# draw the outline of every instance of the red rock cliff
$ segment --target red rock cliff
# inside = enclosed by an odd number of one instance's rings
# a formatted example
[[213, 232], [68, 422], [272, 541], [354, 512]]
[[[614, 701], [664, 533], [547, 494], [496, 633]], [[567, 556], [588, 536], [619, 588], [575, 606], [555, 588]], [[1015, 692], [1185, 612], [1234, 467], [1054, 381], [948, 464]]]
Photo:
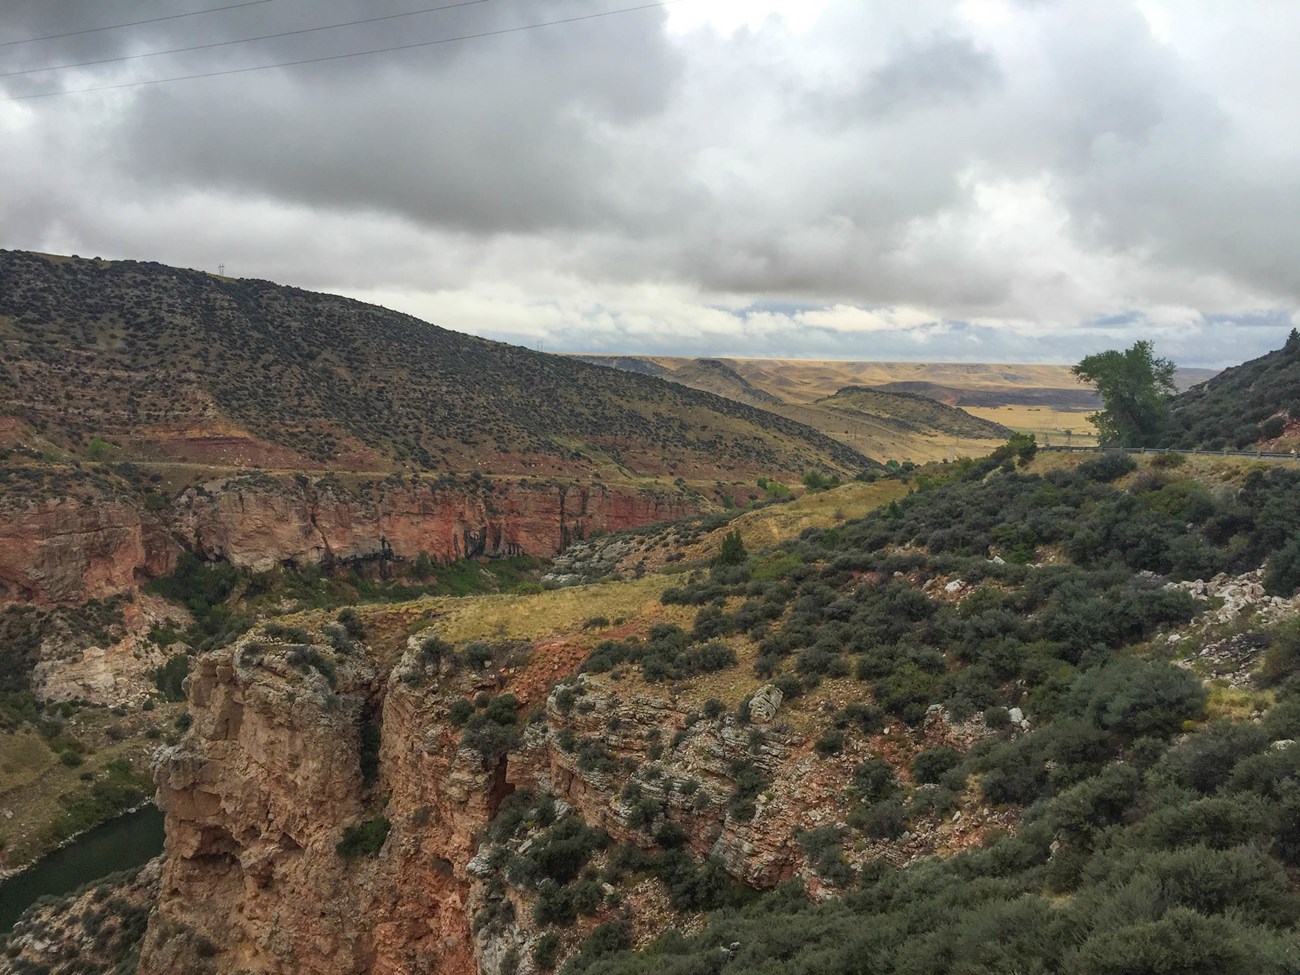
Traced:
[[170, 570], [183, 547], [260, 571], [285, 563], [301, 564], [380, 557], [413, 558], [423, 551], [444, 562], [466, 557], [524, 554], [549, 558], [574, 539], [599, 531], [611, 532], [698, 513], [698, 505], [681, 495], [606, 486], [468, 482], [450, 487], [421, 482], [386, 483], [369, 492], [352, 493], [325, 482], [260, 476], [224, 479], [184, 493], [156, 515], [121, 498], [37, 500], [0, 506], [0, 606], [15, 602], [62, 605], [112, 595]]

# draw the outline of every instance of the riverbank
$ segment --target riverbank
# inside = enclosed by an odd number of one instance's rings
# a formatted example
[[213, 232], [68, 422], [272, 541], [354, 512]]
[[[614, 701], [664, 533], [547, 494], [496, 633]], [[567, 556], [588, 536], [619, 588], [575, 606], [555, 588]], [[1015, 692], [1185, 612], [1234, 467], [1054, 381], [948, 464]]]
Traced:
[[20, 916], [42, 898], [63, 896], [110, 874], [139, 868], [163, 852], [163, 814], [150, 802], [143, 806], [82, 833], [24, 870], [0, 882], [0, 935], [7, 935]]
[[183, 712], [184, 704], [158, 704], [150, 709], [118, 714], [114, 709], [89, 707], [48, 709], [35, 720], [0, 734], [0, 879], [26, 869], [83, 832], [152, 800], [153, 791], [150, 762], [153, 751], [180, 736], [174, 722]]

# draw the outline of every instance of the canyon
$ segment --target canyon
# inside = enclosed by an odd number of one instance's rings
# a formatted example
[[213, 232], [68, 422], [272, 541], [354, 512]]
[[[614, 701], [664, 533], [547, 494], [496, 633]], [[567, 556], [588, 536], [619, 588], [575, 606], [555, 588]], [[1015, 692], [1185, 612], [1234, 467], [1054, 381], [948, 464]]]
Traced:
[[[808, 739], [771, 712], [755, 713], [753, 725], [730, 714], [703, 718], [692, 695], [647, 685], [634, 690], [585, 673], [568, 685], [581, 695], [581, 710], [566, 704], [557, 684], [572, 678], [586, 652], [562, 641], [531, 646], [512, 665], [464, 670], [446, 656], [430, 664], [415, 636], [394, 664], [357, 649], [340, 655], [320, 640], [311, 649], [328, 664], [292, 665], [296, 648], [255, 635], [198, 661], [188, 689], [193, 726], [183, 741], [158, 756], [158, 803], [167, 816], [167, 845], [158, 903], [143, 954], [140, 973], [403, 973], [434, 971], [463, 975], [537, 971], [528, 959], [544, 928], [532, 921], [537, 889], [505, 883], [486, 830], [508, 796], [526, 792], [551, 796], [562, 813], [606, 832], [614, 842], [653, 849], [651, 830], [637, 820], [627, 783], [635, 781], [638, 795], [661, 802], [696, 857], [710, 857], [738, 882], [764, 890], [796, 875], [816, 893], [836, 890], [810, 868], [795, 836], [843, 818], [853, 759], [898, 744], [891, 728], [830, 764], [816, 757]], [[466, 743], [450, 714], [451, 704], [477, 693], [512, 694], [521, 714], [530, 714], [519, 747], [504, 755], [485, 755]], [[901, 843], [879, 843], [858, 855], [864, 861], [884, 854], [893, 862], [976, 844], [990, 830], [1011, 821], [974, 803], [953, 822], [934, 821]], [[642, 887], [629, 890], [638, 940], [691, 920]], [[937, 710], [907, 749], [953, 744], [965, 748], [990, 733], [978, 724], [955, 725]], [[348, 827], [379, 815], [391, 829], [376, 856], [348, 858], [335, 850]], [[770, 783], [749, 820], [728, 809], [738, 762], [752, 762]], [[566, 739], [601, 743], [607, 761], [592, 768]], [[604, 910], [569, 933], [568, 950], [615, 910]], [[377, 767], [367, 774], [366, 741], [368, 724], [378, 731]]]

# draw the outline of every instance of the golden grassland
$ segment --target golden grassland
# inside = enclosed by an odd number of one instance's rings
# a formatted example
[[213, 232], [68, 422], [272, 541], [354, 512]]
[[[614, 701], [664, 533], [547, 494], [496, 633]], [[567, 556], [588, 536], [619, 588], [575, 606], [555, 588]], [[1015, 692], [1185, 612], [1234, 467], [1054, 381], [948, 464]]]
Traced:
[[[1034, 434], [1040, 445], [1053, 445], [1095, 446], [1097, 442], [1097, 430], [1088, 419], [1089, 412], [1059, 410], [1044, 406], [1009, 405], [997, 407], [963, 407], [967, 412], [975, 416], [1001, 424], [1018, 432]], [[969, 456], [978, 456], [973, 451]]]
[[1067, 365], [1035, 364], [905, 362], [730, 358], [723, 360], [753, 385], [793, 402], [805, 402], [831, 395], [844, 386], [853, 385], [873, 386], [902, 381], [921, 381], [962, 388], [995, 389], [1054, 388], [1077, 391], [1080, 386]]
[[768, 507], [744, 514], [731, 522], [726, 529], [710, 533], [688, 551], [688, 558], [706, 558], [716, 554], [724, 535], [731, 530], [738, 530], [747, 547], [751, 549], [764, 548], [797, 536], [807, 528], [828, 528], [847, 520], [862, 518], [871, 511], [907, 494], [911, 488], [899, 480], [883, 480], [873, 483], [852, 482], [830, 490], [806, 493], [793, 502]]

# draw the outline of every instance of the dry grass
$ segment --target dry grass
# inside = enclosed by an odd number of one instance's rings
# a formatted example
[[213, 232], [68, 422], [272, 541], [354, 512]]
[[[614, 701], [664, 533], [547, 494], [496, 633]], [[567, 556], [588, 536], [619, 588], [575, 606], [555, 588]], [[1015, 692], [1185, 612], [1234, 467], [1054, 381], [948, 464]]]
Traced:
[[1216, 681], [1206, 684], [1209, 694], [1206, 706], [1207, 717], [1211, 719], [1225, 718], [1235, 721], [1246, 721], [1267, 708], [1271, 702], [1271, 695], [1229, 685], [1223, 682]]
[[[963, 407], [967, 412], [977, 417], [999, 423], [1019, 432], [1034, 433], [1040, 445], [1096, 446], [1097, 441], [1096, 428], [1087, 420], [1088, 412], [1056, 410], [1045, 406], [1010, 405], [999, 407]], [[964, 455], [975, 456], [972, 452], [963, 450]]]
[[873, 510], [907, 494], [910, 489], [907, 484], [894, 480], [884, 480], [870, 484], [853, 482], [831, 490], [805, 493], [796, 500], [782, 505], [775, 505], [744, 514], [689, 548], [686, 557], [694, 559], [711, 558], [720, 548], [723, 537], [733, 529], [738, 530], [747, 547], [752, 550], [765, 548], [797, 536], [807, 528], [830, 528], [844, 521], [861, 518]]
[[1056, 388], [1076, 390], [1080, 387], [1067, 365], [891, 362], [771, 359], [726, 359], [726, 363], [740, 373], [752, 384], [791, 402], [808, 401], [830, 395], [846, 385], [874, 386], [899, 381], [924, 381], [954, 387], [984, 389]]
[[14, 790], [23, 787], [36, 780], [53, 764], [55, 758], [42, 738], [31, 732], [15, 732], [0, 735], [0, 801]]
[[583, 623], [598, 616], [615, 621], [672, 622], [688, 626], [693, 622], [695, 608], [660, 605], [659, 596], [676, 581], [670, 576], [649, 575], [642, 579], [571, 587], [539, 593], [442, 598], [428, 601], [435, 620], [434, 630], [443, 638], [458, 643], [481, 639], [492, 640], [511, 639], [536, 641], [571, 635], [579, 642], [595, 642], [601, 637], [598, 630], [582, 631]]

